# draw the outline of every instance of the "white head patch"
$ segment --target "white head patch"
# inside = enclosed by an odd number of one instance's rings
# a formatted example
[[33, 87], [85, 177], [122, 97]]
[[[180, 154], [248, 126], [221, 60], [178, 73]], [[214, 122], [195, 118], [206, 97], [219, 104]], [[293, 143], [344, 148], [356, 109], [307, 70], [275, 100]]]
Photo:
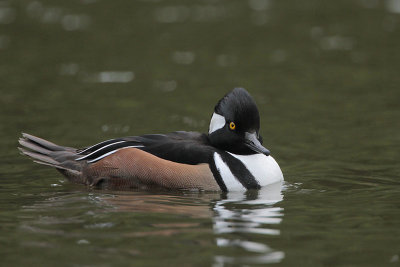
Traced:
[[225, 126], [226, 122], [225, 118], [221, 115], [218, 114], [214, 112], [210, 122], [209, 130], [209, 134], [210, 134], [215, 131], [219, 129], [220, 129]]

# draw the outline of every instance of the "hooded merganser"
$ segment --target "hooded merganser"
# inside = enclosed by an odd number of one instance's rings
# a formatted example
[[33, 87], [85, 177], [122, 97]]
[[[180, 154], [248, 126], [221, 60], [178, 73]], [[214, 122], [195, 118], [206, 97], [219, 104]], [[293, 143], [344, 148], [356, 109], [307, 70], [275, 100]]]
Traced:
[[269, 150], [262, 146], [262, 138], [259, 133], [260, 123], [259, 113], [255, 102], [248, 92], [242, 88], [235, 88], [221, 99], [215, 107], [211, 120], [208, 134], [193, 132], [180, 131], [167, 134], [153, 134], [119, 138], [105, 141], [83, 149], [78, 149], [60, 146], [40, 138], [24, 133], [19, 140], [21, 153], [30, 157], [38, 163], [54, 167], [73, 182], [94, 186], [107, 186], [115, 189], [122, 188], [150, 188], [155, 187], [173, 189], [185, 189], [235, 191], [260, 188], [273, 183], [283, 181], [283, 175], [279, 166], [270, 154]]

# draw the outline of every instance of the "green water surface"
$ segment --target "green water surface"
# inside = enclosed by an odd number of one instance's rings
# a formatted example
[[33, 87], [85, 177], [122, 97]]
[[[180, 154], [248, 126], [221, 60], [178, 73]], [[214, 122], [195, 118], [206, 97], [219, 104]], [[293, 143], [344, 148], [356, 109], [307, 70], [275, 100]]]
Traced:
[[[0, 2], [0, 266], [257, 266], [271, 264], [286, 266], [399, 266], [400, 258], [400, 0], [283, 1], [273, 0], [233, 1], [229, 0], [179, 1], [146, 0], [136, 1], [73, 0], [69, 1], [49, 0], [6, 0]], [[17, 140], [21, 132], [27, 132], [66, 146], [81, 147], [121, 136], [187, 130], [206, 132], [215, 102], [233, 87], [245, 87], [255, 98], [261, 114], [261, 132], [264, 142], [281, 167], [285, 178], [285, 185], [246, 193], [103, 191], [69, 183], [56, 171], [33, 163], [18, 153]]]

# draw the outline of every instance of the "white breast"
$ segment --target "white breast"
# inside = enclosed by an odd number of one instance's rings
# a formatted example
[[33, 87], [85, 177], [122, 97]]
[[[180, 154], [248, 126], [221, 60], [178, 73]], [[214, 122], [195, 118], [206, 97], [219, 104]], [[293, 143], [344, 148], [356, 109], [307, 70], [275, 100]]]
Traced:
[[214, 154], [214, 159], [216, 167], [221, 176], [222, 179], [228, 191], [245, 191], [246, 189], [237, 179], [233, 174], [228, 166], [222, 159], [220, 155], [216, 152]]
[[278, 182], [283, 181], [283, 174], [279, 166], [275, 160], [272, 156], [267, 156], [263, 154], [245, 155], [238, 155], [227, 152], [241, 161], [255, 178], [261, 186], [264, 186]]
[[[262, 154], [246, 155], [238, 155], [227, 152], [232, 156], [240, 160], [243, 164], [254, 177], [257, 181], [260, 186], [264, 186], [272, 184], [283, 181], [283, 175], [281, 170], [274, 158], [270, 156], [266, 156]], [[226, 186], [228, 191], [245, 191], [246, 189], [241, 183], [238, 179], [240, 177], [235, 177], [228, 165], [222, 159], [220, 153], [214, 152], [214, 161], [217, 169], [220, 174], [223, 181]]]

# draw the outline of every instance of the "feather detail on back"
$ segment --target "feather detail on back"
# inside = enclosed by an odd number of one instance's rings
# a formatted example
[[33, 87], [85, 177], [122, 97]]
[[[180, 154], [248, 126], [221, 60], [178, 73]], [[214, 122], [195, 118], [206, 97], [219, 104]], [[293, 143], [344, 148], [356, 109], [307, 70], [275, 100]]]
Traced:
[[[33, 161], [43, 165], [54, 167], [73, 182], [96, 186], [106, 186], [113, 189], [134, 188], [150, 188], [155, 187], [159, 188], [182, 189], [213, 190], [220, 190], [219, 186], [214, 178], [213, 173], [206, 161], [208, 153], [203, 153], [203, 157], [197, 157], [189, 150], [187, 146], [199, 145], [203, 152], [211, 149], [201, 142], [201, 135], [196, 133], [177, 132], [169, 135], [153, 135], [137, 136], [108, 140], [80, 150], [56, 145], [43, 139], [24, 133], [23, 137], [19, 139], [21, 153], [33, 159]], [[181, 156], [184, 155], [184, 162], [175, 162], [173, 157]], [[170, 154], [165, 155], [161, 153], [165, 147], [169, 147]]]

